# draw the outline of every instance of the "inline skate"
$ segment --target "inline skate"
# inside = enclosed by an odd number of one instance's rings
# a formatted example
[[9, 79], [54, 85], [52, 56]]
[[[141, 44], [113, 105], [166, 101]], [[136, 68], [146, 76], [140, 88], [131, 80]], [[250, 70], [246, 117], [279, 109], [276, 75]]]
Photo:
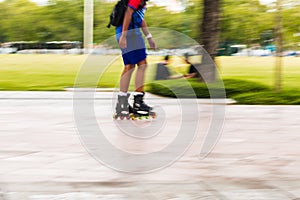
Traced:
[[142, 93], [136, 94], [134, 96], [134, 101], [132, 109], [131, 119], [135, 120], [140, 119], [149, 119], [156, 118], [156, 113], [152, 111], [153, 109], [153, 108], [144, 103], [144, 97], [145, 93], [143, 91]]
[[118, 101], [116, 105], [116, 111], [113, 117], [116, 121], [117, 119], [124, 120], [124, 119], [129, 120], [131, 118], [132, 108], [128, 102], [128, 97], [129, 99], [130, 94], [127, 94], [127, 96], [124, 96], [118, 95]]

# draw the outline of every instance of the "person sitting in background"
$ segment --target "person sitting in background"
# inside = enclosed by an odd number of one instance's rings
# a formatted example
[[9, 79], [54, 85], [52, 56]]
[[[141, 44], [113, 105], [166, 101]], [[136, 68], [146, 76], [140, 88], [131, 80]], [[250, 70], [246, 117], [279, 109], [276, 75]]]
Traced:
[[[173, 71], [168, 68], [168, 64], [170, 63], [170, 56], [168, 55], [166, 55], [163, 61], [157, 64], [157, 68], [156, 73], [155, 80], [161, 80], [176, 79], [183, 78], [183, 75], [181, 74], [179, 74], [175, 71]], [[174, 73], [171, 73], [172, 72]], [[172, 74], [174, 75], [171, 75]]]
[[189, 69], [188, 73], [183, 76], [186, 78], [200, 78], [201, 76], [199, 72], [196, 68], [189, 60], [189, 55], [187, 54], [183, 55], [185, 56], [185, 61], [188, 65], [189, 63]]
[[165, 80], [169, 79], [170, 75], [170, 74], [169, 70], [167, 66], [169, 62], [169, 55], [168, 55], [166, 56], [165, 56], [163, 61], [157, 64], [157, 68], [156, 73], [155, 80]]

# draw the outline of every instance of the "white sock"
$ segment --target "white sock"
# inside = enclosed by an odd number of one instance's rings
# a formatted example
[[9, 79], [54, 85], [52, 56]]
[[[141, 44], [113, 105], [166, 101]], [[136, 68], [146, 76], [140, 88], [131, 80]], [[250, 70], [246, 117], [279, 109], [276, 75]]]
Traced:
[[134, 92], [134, 96], [139, 95], [143, 95], [143, 93], [141, 92]]
[[120, 91], [118, 95], [121, 96], [127, 96], [127, 92], [122, 92]]

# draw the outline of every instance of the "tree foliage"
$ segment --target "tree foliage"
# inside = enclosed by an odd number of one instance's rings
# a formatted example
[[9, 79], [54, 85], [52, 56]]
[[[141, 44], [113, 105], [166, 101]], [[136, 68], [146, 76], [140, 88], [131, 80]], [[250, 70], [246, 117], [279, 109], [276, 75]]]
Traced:
[[1, 36], [0, 34], [1, 41], [42, 41], [65, 40], [82, 40], [83, 19], [83, 0], [63, 1], [55, 0], [51, 0], [49, 6], [38, 6], [34, 3], [28, 0], [6, 0], [0, 4], [0, 9], [2, 10], [0, 24]]
[[[38, 41], [73, 40], [82, 41], [83, 37], [83, 0], [49, 0], [49, 4], [45, 6], [39, 6], [29, 0], [6, 0], [0, 3], [0, 42], [15, 41]], [[219, 39], [221, 43], [230, 42], [230, 43], [259, 44], [264, 45], [272, 35], [274, 28], [274, 12], [268, 12], [272, 8], [259, 4], [259, 0], [222, 0], [221, 8], [220, 31], [220, 37]], [[186, 8], [184, 12], [174, 13], [167, 11], [164, 7], [150, 6], [147, 8], [146, 19], [149, 27], [154, 27], [167, 28], [173, 30], [178, 31], [201, 42], [199, 22], [202, 20], [203, 10], [203, 0], [189, 0]], [[108, 17], [113, 7], [114, 3], [110, 3], [99, 0], [95, 0], [94, 33], [94, 42], [99, 43], [114, 35], [114, 28], [107, 29]], [[295, 48], [299, 42], [300, 37], [294, 37], [295, 33], [300, 32], [300, 21], [299, 4], [294, 4], [293, 6], [287, 7], [283, 10], [284, 39], [286, 48], [290, 47]], [[284, 0], [288, 2], [293, 0]]]
[[254, 43], [262, 43], [260, 35], [265, 31], [273, 29], [274, 23], [272, 14], [267, 12], [268, 8], [265, 6], [260, 4], [258, 0], [254, 0], [250, 1], [246, 0], [224, 0], [222, 7], [221, 31], [221, 35], [220, 37], [221, 41], [232, 41], [235, 43], [253, 44]]
[[300, 34], [299, 36], [300, 30], [300, 14], [299, 9], [300, 11], [300, 5], [298, 4], [299, 5], [294, 5], [292, 8], [286, 9], [283, 10], [283, 28], [284, 26], [283, 34], [283, 41], [285, 41], [284, 47], [287, 48], [297, 48], [297, 45], [300, 44]]

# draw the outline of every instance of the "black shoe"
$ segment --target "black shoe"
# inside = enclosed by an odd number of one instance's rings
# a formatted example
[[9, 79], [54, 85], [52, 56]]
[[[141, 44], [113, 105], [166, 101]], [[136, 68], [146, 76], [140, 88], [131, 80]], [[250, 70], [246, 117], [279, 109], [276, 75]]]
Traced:
[[149, 115], [150, 112], [153, 108], [144, 103], [144, 97], [145, 93], [144, 92], [141, 94], [134, 95], [133, 112], [137, 114], [144, 115]]
[[128, 97], [129, 99], [130, 94], [127, 94], [127, 96], [124, 96], [118, 95], [118, 101], [116, 105], [116, 112], [114, 116], [115, 119], [119, 118], [121, 119], [128, 118], [130, 117], [130, 113], [134, 112], [131, 110], [133, 110], [131, 106], [130, 106], [128, 102]]

